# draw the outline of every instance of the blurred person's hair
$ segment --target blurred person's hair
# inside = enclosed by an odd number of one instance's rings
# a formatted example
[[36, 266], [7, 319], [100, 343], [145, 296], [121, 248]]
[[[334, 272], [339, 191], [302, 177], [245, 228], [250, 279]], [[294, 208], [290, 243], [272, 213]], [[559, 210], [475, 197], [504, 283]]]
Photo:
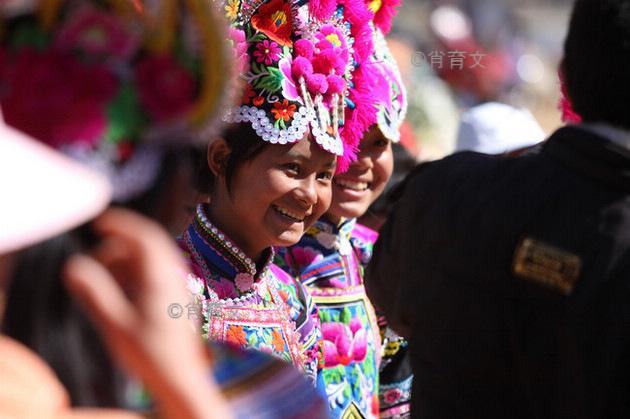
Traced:
[[576, 0], [565, 45], [564, 59], [562, 69], [565, 77], [567, 90], [574, 110], [587, 122], [606, 122], [621, 127], [630, 128], [630, 109], [627, 104], [630, 97], [630, 36], [630, 0]]
[[[26, 345], [40, 355], [53, 369], [67, 390], [74, 406], [121, 407], [141, 407], [142, 400], [131, 400], [127, 395], [130, 383], [115, 366], [107, 354], [102, 340], [90, 322], [68, 293], [62, 281], [62, 269], [67, 258], [74, 253], [88, 251], [93, 244], [84, 233], [86, 229], [75, 229], [29, 248], [19, 253], [7, 293], [7, 303], [2, 324], [2, 332]], [[140, 195], [123, 205], [148, 216], [168, 227], [181, 210], [178, 206], [184, 204], [172, 198], [181, 188], [192, 187], [190, 179], [179, 180], [179, 171], [194, 164], [195, 149], [191, 146], [188, 150], [181, 148], [165, 151], [162, 156], [160, 171], [151, 186]]]
[[18, 254], [14, 270], [7, 294], [7, 300], [2, 327], [3, 333], [23, 343], [41, 356], [53, 370], [68, 392], [73, 406], [89, 406], [112, 407], [125, 405], [125, 378], [113, 364], [98, 333], [68, 293], [61, 278], [63, 265], [68, 257], [74, 253], [86, 250], [76, 229], [28, 248]]

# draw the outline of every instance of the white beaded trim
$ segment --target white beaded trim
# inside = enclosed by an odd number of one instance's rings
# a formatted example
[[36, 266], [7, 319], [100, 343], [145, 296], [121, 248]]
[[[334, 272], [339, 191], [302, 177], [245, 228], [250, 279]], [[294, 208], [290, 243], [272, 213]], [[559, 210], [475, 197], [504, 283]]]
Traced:
[[288, 128], [284, 129], [275, 128], [264, 110], [251, 106], [241, 106], [228, 110], [224, 115], [223, 120], [228, 123], [236, 123], [249, 122], [256, 133], [262, 140], [274, 144], [291, 144], [296, 142], [303, 138], [306, 133], [310, 125], [312, 134], [317, 142], [323, 149], [336, 155], [343, 155], [343, 145], [341, 139], [336, 137], [331, 136], [324, 132], [319, 128], [316, 116], [314, 111], [302, 106], [294, 113], [292, 122]]
[[256, 265], [249, 257], [245, 255], [243, 251], [227, 237], [212, 224], [208, 219], [203, 209], [203, 205], [199, 204], [196, 209], [196, 212], [199, 219], [204, 225], [208, 229], [218, 237], [222, 241], [228, 249], [233, 251], [241, 260], [247, 267], [250, 275], [255, 276], [257, 272], [256, 271]]

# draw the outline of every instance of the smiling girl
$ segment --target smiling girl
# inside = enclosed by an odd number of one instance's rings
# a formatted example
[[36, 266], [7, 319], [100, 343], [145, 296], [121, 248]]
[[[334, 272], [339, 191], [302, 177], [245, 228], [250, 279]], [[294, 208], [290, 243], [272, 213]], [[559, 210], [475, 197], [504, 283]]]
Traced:
[[229, 342], [237, 346], [255, 348], [275, 355], [294, 364], [315, 380], [320, 354], [321, 331], [315, 308], [308, 294], [299, 283], [272, 263], [274, 256], [273, 246], [289, 246], [298, 242], [302, 235], [330, 207], [332, 192], [332, 178], [338, 162], [347, 166], [348, 152], [357, 146], [340, 138], [340, 128], [354, 123], [347, 118], [345, 95], [352, 66], [351, 47], [365, 50], [368, 46], [357, 45], [344, 20], [343, 6], [331, 0], [298, 6], [287, 0], [241, 2], [239, 11], [228, 10], [227, 16], [232, 22], [231, 36], [245, 86], [240, 106], [229, 110], [225, 119], [232, 124], [222, 137], [210, 142], [207, 155], [210, 200], [196, 207], [194, 219], [179, 240], [191, 264], [190, 288], [202, 308], [204, 332], [209, 339]]
[[[377, 98], [378, 108], [362, 108], [361, 120], [366, 121], [367, 129], [360, 142], [357, 160], [351, 163], [347, 171], [335, 175], [332, 188], [333, 194], [330, 208], [306, 233], [298, 244], [279, 251], [278, 263], [306, 286], [317, 307], [322, 325], [324, 365], [322, 375], [333, 417], [340, 418], [353, 414], [358, 417], [402, 417], [409, 412], [405, 394], [410, 393], [411, 371], [403, 365], [402, 372], [396, 367], [396, 377], [390, 380], [391, 374], [382, 375], [383, 369], [394, 362], [392, 347], [387, 344], [394, 340], [396, 345], [407, 344], [388, 330], [385, 320], [377, 317], [364, 289], [363, 270], [370, 257], [378, 233], [356, 223], [356, 218], [362, 215], [383, 191], [393, 171], [392, 142], [399, 141], [399, 128], [406, 111], [406, 99], [397, 66], [388, 50], [382, 31], [390, 29], [393, 2], [381, 2], [372, 8], [375, 27], [373, 34], [374, 52], [369, 65], [364, 63], [363, 72], [354, 74], [350, 96], [358, 105], [367, 96]], [[386, 377], [385, 392], [380, 391], [379, 380]]]

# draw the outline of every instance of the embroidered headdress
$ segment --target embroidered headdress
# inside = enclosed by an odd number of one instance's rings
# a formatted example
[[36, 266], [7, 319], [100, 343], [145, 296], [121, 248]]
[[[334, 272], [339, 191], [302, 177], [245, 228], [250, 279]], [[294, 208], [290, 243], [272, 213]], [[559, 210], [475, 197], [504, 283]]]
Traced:
[[347, 122], [342, 131], [342, 137], [347, 144], [352, 144], [354, 152], [368, 129], [373, 125], [378, 125], [384, 136], [396, 143], [400, 138], [399, 129], [404, 119], [407, 106], [406, 95], [396, 63], [387, 46], [383, 33], [390, 31], [392, 19], [397, 12], [396, 7], [400, 5], [400, 0], [343, 0], [344, 5], [351, 31], [356, 40], [354, 51], [354, 66], [347, 100], [346, 117]]
[[346, 105], [354, 69], [357, 65], [357, 54], [367, 57], [371, 54], [371, 46], [357, 41], [355, 28], [362, 25], [367, 27], [371, 16], [367, 13], [361, 16], [354, 15], [349, 1], [319, 0], [301, 3], [290, 0], [226, 0], [225, 11], [232, 24], [230, 35], [238, 60], [239, 71], [244, 82], [244, 94], [238, 106], [227, 111], [225, 121], [236, 123], [249, 123], [261, 139], [273, 144], [289, 144], [299, 141], [309, 130], [317, 144], [327, 151], [340, 156], [339, 165], [343, 168], [352, 158], [357, 144], [348, 141], [341, 134], [353, 121], [347, 119]]
[[406, 93], [397, 64], [387, 45], [385, 37], [391, 29], [393, 19], [398, 13], [398, 7], [402, 5], [402, 0], [370, 0], [368, 7], [374, 14], [374, 53], [373, 60], [377, 64], [386, 83], [387, 88], [384, 101], [379, 104], [377, 116], [377, 124], [384, 136], [394, 142], [398, 142], [400, 138], [400, 128], [404, 120], [407, 109], [407, 100]]
[[146, 191], [153, 183], [160, 170], [163, 146], [188, 145], [196, 140], [200, 142], [214, 128], [226, 101], [230, 56], [224, 48], [225, 31], [222, 22], [204, 0], [19, 0], [0, 3], [0, 104], [8, 124], [98, 169], [109, 177], [114, 191], [114, 200], [124, 202]]

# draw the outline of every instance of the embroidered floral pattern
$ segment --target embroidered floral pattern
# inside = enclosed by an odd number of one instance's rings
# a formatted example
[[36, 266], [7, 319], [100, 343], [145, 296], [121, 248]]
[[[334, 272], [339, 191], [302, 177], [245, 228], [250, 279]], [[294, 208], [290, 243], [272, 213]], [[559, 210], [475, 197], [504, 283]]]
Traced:
[[254, 283], [254, 279], [252, 275], [243, 273], [240, 273], [235, 276], [234, 282], [239, 291], [244, 292], [251, 290]]
[[340, 156], [353, 147], [344, 147], [340, 134], [341, 127], [346, 123], [344, 109], [346, 105], [345, 97], [352, 69], [351, 51], [353, 41], [347, 25], [343, 20], [343, 12], [319, 21], [308, 14], [308, 5], [298, 5], [285, 0], [265, 0], [251, 4], [241, 1], [241, 9], [233, 26], [244, 32], [250, 58], [248, 71], [242, 71], [242, 79], [247, 88], [240, 106], [227, 111], [224, 116], [225, 121], [233, 123], [250, 123], [261, 140], [276, 144], [288, 144], [301, 140], [309, 129], [315, 141], [325, 150]]
[[[277, 260], [286, 263], [283, 267], [300, 279], [316, 302], [322, 327], [323, 345], [323, 363], [320, 374], [324, 382], [332, 418], [340, 418], [350, 414], [353, 409], [358, 409], [361, 417], [376, 418], [379, 413], [378, 384], [378, 367], [381, 347], [378, 326], [373, 309], [365, 293], [359, 260], [350, 243], [350, 237], [355, 225], [355, 220], [349, 220], [338, 226], [320, 218], [307, 232], [299, 243], [283, 251]], [[296, 262], [306, 255], [310, 259], [316, 251], [318, 255], [306, 266]], [[347, 243], [351, 251], [345, 255], [340, 251], [342, 242]]]
[[236, 19], [238, 14], [240, 4], [240, 0], [227, 0], [226, 6], [224, 8], [226, 12], [226, 16], [232, 21]]
[[251, 23], [253, 27], [273, 40], [284, 46], [292, 46], [291, 36], [293, 24], [293, 20], [291, 6], [289, 2], [285, 0], [272, 0], [259, 8], [256, 14], [252, 16]]
[[292, 118], [294, 113], [295, 113], [296, 105], [287, 103], [289, 101], [285, 99], [281, 102], [276, 102], [272, 111], [276, 120], [278, 121], [283, 128], [286, 127], [284, 123], [288, 121]]
[[229, 325], [227, 329], [227, 342], [235, 346], [240, 347], [247, 345], [247, 340], [246, 335], [244, 331], [243, 326], [237, 325]]
[[260, 63], [264, 62], [264, 64], [269, 65], [273, 64], [279, 60], [281, 50], [275, 42], [267, 40], [264, 40], [256, 45], [256, 50], [253, 54], [259, 64]]
[[276, 330], [272, 330], [272, 341], [273, 347], [276, 352], [280, 353], [284, 352], [285, 348], [285, 342], [280, 332]]

